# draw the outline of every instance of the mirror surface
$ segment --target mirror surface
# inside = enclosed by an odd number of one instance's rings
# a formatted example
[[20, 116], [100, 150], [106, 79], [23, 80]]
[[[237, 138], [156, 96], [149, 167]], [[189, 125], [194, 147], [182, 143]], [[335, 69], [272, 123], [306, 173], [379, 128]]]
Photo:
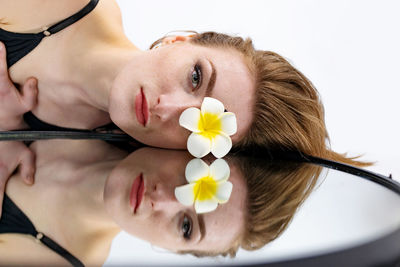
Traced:
[[[240, 250], [235, 259], [226, 258], [210, 259], [197, 259], [193, 257], [177, 255], [152, 247], [144, 242], [139, 241], [123, 233], [117, 236], [106, 265], [111, 266], [115, 263], [126, 263], [157, 264], [161, 261], [179, 265], [192, 264], [232, 264], [270, 262], [320, 254], [344, 249], [374, 240], [399, 228], [400, 222], [400, 196], [385, 187], [357, 176], [335, 170], [324, 168], [313, 191], [296, 213], [288, 228], [281, 236], [258, 251], [251, 252]], [[139, 259], [134, 251], [142, 251]], [[157, 260], [152, 257], [152, 253], [158, 253]]]
[[[103, 230], [115, 227], [114, 223], [123, 230], [132, 233], [120, 232], [114, 240], [108, 258], [104, 258], [105, 266], [125, 264], [134, 265], [168, 263], [172, 265], [202, 264], [232, 264], [264, 262], [318, 254], [341, 249], [371, 241], [398, 228], [400, 223], [400, 196], [381, 186], [365, 179], [339, 171], [320, 167], [312, 164], [274, 161], [229, 155], [225, 158], [230, 168], [230, 177], [233, 187], [231, 199], [209, 214], [204, 214], [205, 238], [199, 244], [181, 243], [180, 235], [170, 234], [179, 227], [166, 228], [163, 217], [139, 217], [151, 210], [152, 216], [158, 212], [168, 217], [167, 210], [180, 215], [181, 209], [192, 216], [190, 208], [184, 207], [174, 198], [174, 187], [185, 184], [185, 168], [192, 158], [187, 152], [149, 148], [140, 148], [130, 154], [102, 141], [91, 141], [51, 140], [33, 142], [30, 147], [36, 155], [37, 167], [34, 186], [24, 185], [18, 171], [11, 177], [6, 190], [7, 194], [30, 219], [37, 228], [62, 245], [64, 241], [58, 231], [46, 224], [50, 222], [62, 228], [62, 233], [67, 234], [72, 230], [74, 234], [82, 233], [77, 239], [100, 251], [108, 247], [113, 239], [108, 237], [94, 243], [89, 242], [90, 232], [78, 231], [87, 224], [78, 218], [91, 221], [91, 225]], [[236, 232], [228, 231], [243, 222], [242, 212], [246, 209], [242, 202], [246, 195], [244, 188], [257, 194], [265, 194], [263, 203], [269, 210], [264, 216], [264, 225], [276, 221], [280, 226], [290, 222], [284, 231], [271, 230], [278, 238], [259, 250], [251, 252], [239, 250], [236, 257], [196, 258], [190, 255], [178, 255], [168, 250], [184, 250], [187, 246], [193, 249], [220, 246]], [[129, 196], [125, 191], [129, 190], [138, 173], [142, 174], [145, 186], [142, 206], [138, 217], [128, 208]], [[4, 159], [14, 147], [22, 143], [2, 141], [0, 150]], [[245, 180], [263, 181], [256, 186], [246, 185]], [[67, 250], [75, 255], [80, 255], [80, 251], [66, 245]], [[208, 156], [204, 161], [210, 165], [215, 160]], [[157, 188], [152, 195], [147, 193], [154, 184]], [[144, 205], [152, 200], [152, 208]], [[156, 231], [158, 236], [152, 236], [151, 231]], [[120, 229], [111, 232], [114, 237]], [[281, 222], [277, 217], [286, 217]], [[100, 221], [106, 224], [99, 227]], [[253, 174], [261, 173], [262, 177]], [[223, 227], [213, 227], [218, 224]], [[196, 232], [194, 223], [194, 237]]]

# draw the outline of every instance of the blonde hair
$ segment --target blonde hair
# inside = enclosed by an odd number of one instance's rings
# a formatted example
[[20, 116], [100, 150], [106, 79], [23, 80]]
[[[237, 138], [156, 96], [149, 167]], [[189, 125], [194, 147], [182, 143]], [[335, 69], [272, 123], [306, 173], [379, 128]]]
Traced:
[[266, 166], [265, 161], [249, 160], [242, 161], [242, 170], [246, 178], [248, 189], [248, 195], [247, 216], [245, 229], [240, 241], [240, 246], [246, 250], [256, 250], [275, 239], [286, 229], [298, 208], [311, 193], [321, 172], [322, 167], [305, 163], [285, 162], [280, 162], [272, 163]]
[[254, 146], [263, 147], [270, 149], [293, 150], [300, 151], [307, 154], [358, 166], [367, 166], [371, 163], [357, 161], [353, 158], [349, 158], [345, 155], [339, 154], [329, 149], [329, 139], [324, 120], [324, 109], [318, 92], [311, 82], [285, 59], [276, 53], [268, 51], [255, 50], [251, 40], [214, 32], [204, 32], [193, 36], [190, 40], [191, 43], [205, 46], [234, 49], [242, 54], [249, 69], [255, 76], [255, 87], [256, 95], [253, 110], [253, 121], [246, 135], [234, 147], [241, 149], [250, 149]]

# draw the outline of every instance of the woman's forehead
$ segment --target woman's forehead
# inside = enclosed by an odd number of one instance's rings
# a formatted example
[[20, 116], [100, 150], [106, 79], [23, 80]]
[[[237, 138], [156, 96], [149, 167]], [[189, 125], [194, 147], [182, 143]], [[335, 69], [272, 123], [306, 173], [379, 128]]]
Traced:
[[204, 224], [204, 236], [201, 241], [196, 244], [193, 244], [192, 250], [214, 252], [212, 251], [219, 252], [224, 251], [230, 248], [234, 240], [242, 233], [245, 223], [247, 192], [246, 184], [244, 178], [238, 170], [233, 166], [230, 179], [229, 180], [233, 185], [233, 190], [230, 198], [228, 202], [219, 206], [215, 211], [200, 215], [201, 219]]
[[218, 49], [209, 60], [211, 61], [215, 68], [217, 74], [216, 77], [214, 89], [210, 96], [219, 100], [223, 103], [226, 109], [231, 112], [235, 113], [237, 119], [238, 129], [238, 133], [232, 137], [235, 140], [242, 138], [245, 133], [250, 126], [253, 116], [252, 112], [255, 99], [255, 80], [254, 75], [251, 74], [243, 58], [240, 53], [233, 50], [222, 51]]

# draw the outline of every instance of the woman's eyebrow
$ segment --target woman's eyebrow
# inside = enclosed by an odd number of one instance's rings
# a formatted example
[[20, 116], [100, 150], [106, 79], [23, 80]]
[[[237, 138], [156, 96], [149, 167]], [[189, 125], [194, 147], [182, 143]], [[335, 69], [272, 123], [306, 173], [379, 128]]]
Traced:
[[208, 81], [207, 90], [206, 88], [205, 96], [210, 96], [213, 89], [216, 81], [216, 77], [217, 75], [216, 70], [213, 64], [210, 60], [207, 61], [210, 63], [212, 71], [210, 77]]

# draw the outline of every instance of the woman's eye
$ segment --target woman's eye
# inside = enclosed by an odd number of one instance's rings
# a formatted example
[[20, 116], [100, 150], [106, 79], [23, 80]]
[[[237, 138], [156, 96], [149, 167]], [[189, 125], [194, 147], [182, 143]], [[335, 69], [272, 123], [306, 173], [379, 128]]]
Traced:
[[195, 90], [199, 88], [201, 84], [202, 76], [201, 69], [199, 65], [195, 65], [194, 69], [191, 74], [191, 81], [193, 89]]
[[181, 230], [182, 228], [183, 237], [186, 239], [190, 239], [192, 230], [192, 224], [191, 219], [187, 216], [185, 215], [182, 223]]

